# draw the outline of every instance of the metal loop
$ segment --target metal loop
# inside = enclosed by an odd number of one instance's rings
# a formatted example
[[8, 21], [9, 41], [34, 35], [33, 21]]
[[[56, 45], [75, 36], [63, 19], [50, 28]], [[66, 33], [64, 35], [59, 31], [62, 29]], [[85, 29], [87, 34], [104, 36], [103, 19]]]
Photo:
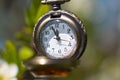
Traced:
[[46, 4], [53, 4], [54, 3], [59, 4], [70, 1], [71, 0], [42, 0], [41, 3]]

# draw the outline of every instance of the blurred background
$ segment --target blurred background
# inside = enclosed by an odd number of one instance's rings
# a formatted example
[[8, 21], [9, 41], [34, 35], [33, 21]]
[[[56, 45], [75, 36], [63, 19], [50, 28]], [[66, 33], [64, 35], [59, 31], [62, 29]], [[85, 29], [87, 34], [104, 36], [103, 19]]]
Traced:
[[[88, 44], [86, 50], [81, 59], [81, 61], [78, 67], [72, 72], [70, 74], [65, 80], [111, 80], [120, 80], [120, 34], [120, 0], [71, 0], [71, 1], [67, 3], [62, 6], [62, 9], [68, 10], [74, 13], [81, 19], [84, 24], [85, 25], [88, 36]], [[22, 30], [23, 27], [26, 26], [25, 18], [25, 14], [24, 10], [30, 6], [32, 0], [0, 0], [0, 48], [3, 49], [4, 49], [6, 40], [15, 40], [14, 35], [21, 30]]]
[[4, 48], [4, 44], [5, 40], [12, 39], [14, 39], [14, 36], [15, 32], [19, 31], [21, 28], [22, 27], [25, 25], [24, 14], [24, 10], [27, 5], [27, 0], [0, 0], [0, 48]]

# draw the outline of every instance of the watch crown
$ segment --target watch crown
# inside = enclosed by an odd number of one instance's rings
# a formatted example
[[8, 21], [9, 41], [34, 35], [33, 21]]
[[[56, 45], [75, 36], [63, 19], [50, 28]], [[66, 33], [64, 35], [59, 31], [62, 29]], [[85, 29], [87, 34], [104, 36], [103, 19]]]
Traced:
[[46, 4], [48, 4], [59, 3], [59, 4], [70, 1], [71, 0], [42, 0], [41, 3]]

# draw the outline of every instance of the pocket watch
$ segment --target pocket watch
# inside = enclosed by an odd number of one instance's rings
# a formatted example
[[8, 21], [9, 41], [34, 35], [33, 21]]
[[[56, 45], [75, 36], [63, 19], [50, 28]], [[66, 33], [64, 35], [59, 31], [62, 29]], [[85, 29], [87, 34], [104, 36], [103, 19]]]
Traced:
[[25, 61], [24, 60], [24, 65], [27, 67], [29, 75], [25, 76], [25, 78], [28, 76], [30, 77], [31, 76], [34, 78], [38, 79], [52, 77], [62, 77], [68, 74], [79, 62], [79, 60], [83, 53], [86, 47], [87, 42], [87, 38], [85, 28], [82, 23], [73, 13], [69, 12], [70, 11], [61, 10], [60, 5], [61, 4], [71, 0], [42, 0], [42, 3], [46, 4], [50, 4], [52, 6], [52, 10], [47, 13], [40, 18], [36, 24], [34, 28], [33, 35], [33, 46], [37, 54], [31, 58]]
[[[85, 49], [87, 40], [86, 33], [85, 29], [82, 23], [73, 13], [63, 10], [60, 9], [60, 5], [59, 4], [63, 2], [67, 1], [69, 0], [44, 0], [41, 2], [51, 4], [53, 9], [40, 18], [35, 26], [33, 34], [33, 40], [34, 46], [38, 54], [39, 55], [44, 56], [51, 59], [70, 59], [75, 60], [79, 59], [82, 55]], [[58, 4], [53, 4], [54, 2], [57, 3], [58, 1]]]

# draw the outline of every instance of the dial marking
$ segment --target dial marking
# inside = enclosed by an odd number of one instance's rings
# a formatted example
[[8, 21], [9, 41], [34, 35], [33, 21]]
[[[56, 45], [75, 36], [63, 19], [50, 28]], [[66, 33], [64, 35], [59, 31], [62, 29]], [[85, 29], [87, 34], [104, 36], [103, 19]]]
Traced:
[[42, 42], [41, 40], [42, 47], [43, 45], [44, 51], [47, 53], [45, 54], [51, 56], [49, 57], [58, 58], [63, 58], [72, 56], [72, 55], [71, 53], [76, 45], [77, 41], [76, 43], [76, 38], [74, 37], [76, 37], [74, 33], [75, 33], [73, 29], [66, 23], [61, 21], [57, 22], [56, 24], [56, 22], [52, 23], [54, 22], [49, 23], [49, 26], [47, 23], [44, 27], [41, 34], [40, 35]]
[[51, 33], [49, 31], [45, 31], [45, 35], [49, 35]]
[[70, 33], [71, 29], [68, 28], [67, 31], [68, 35]]

